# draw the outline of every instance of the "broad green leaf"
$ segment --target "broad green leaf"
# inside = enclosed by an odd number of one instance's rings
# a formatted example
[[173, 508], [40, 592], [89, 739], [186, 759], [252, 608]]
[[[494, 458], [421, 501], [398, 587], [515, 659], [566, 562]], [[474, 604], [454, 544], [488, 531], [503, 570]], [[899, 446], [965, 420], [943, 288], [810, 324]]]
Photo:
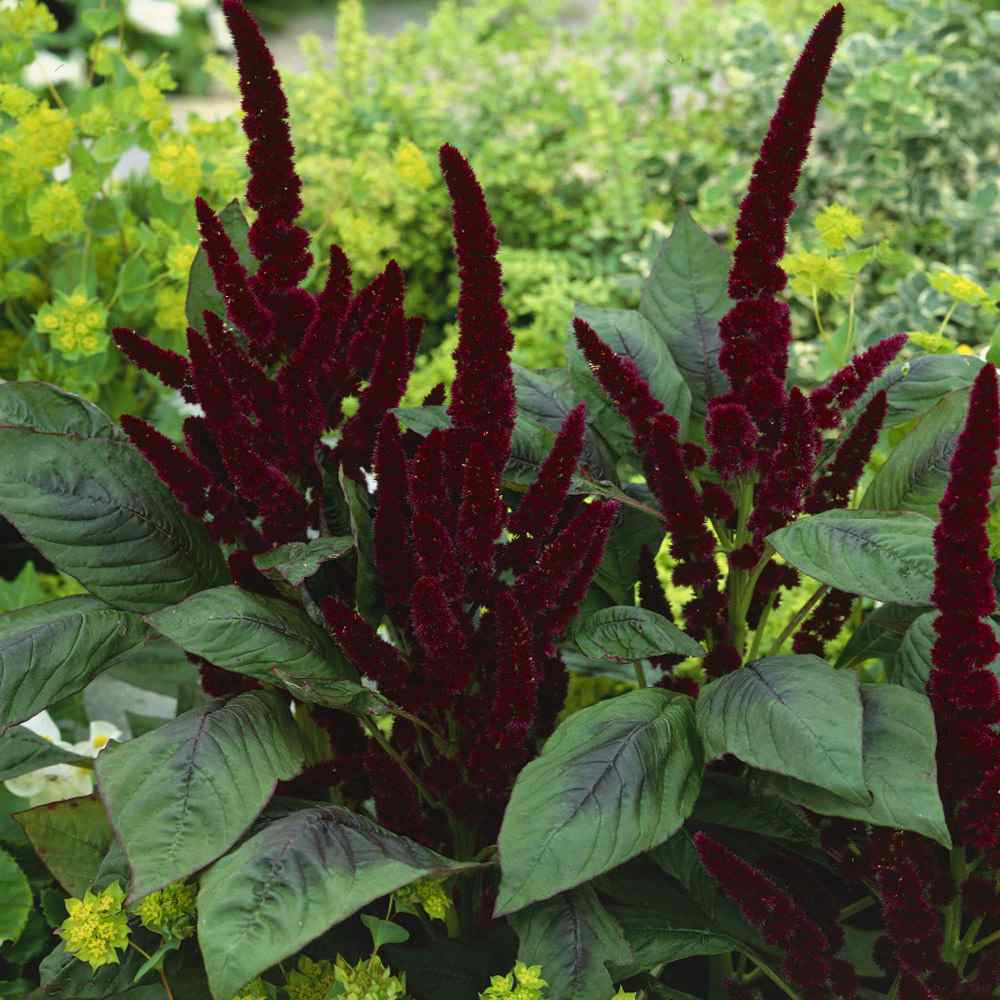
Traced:
[[373, 950], [377, 950], [385, 944], [399, 944], [407, 942], [410, 937], [409, 931], [401, 925], [392, 921], [383, 919], [367, 914], [361, 914], [360, 919], [371, 935]]
[[727, 281], [730, 264], [729, 255], [697, 225], [687, 211], [681, 209], [676, 215], [673, 230], [663, 245], [643, 288], [639, 309], [668, 347], [691, 392], [692, 418], [703, 423], [707, 410], [707, 400], [729, 390], [728, 380], [719, 368], [718, 357], [721, 345], [718, 330], [718, 323], [732, 305], [727, 293]]
[[702, 778], [702, 749], [695, 730], [692, 701], [659, 689], [640, 689], [582, 710], [568, 717], [546, 742], [540, 755], [520, 772], [507, 807], [498, 840], [502, 874], [495, 916], [511, 913], [582, 883], [663, 842], [677, 830], [691, 812]]
[[81, 12], [80, 18], [82, 22], [90, 32], [97, 36], [101, 36], [116, 29], [122, 17], [122, 12], [118, 9], [91, 8]]
[[609, 595], [613, 604], [623, 605], [633, 603], [641, 550], [645, 547], [655, 554], [659, 549], [664, 536], [664, 526], [658, 519], [634, 508], [621, 505], [615, 515], [614, 521], [606, 543], [602, 558], [594, 577], [593, 585], [599, 587]]
[[374, 512], [364, 488], [340, 471], [339, 480], [348, 508], [352, 535], [357, 551], [356, 603], [358, 613], [373, 627], [378, 627], [384, 614], [383, 597], [375, 564], [373, 524]]
[[322, 564], [329, 560], [336, 559], [350, 552], [355, 545], [351, 536], [319, 537], [308, 542], [292, 542], [254, 557], [255, 565], [268, 577], [275, 580], [282, 579], [296, 587], [317, 572]]
[[471, 866], [446, 858], [345, 809], [331, 806], [300, 810], [269, 825], [219, 861], [202, 876], [198, 902], [198, 937], [214, 997], [228, 998], [259, 973], [301, 949], [304, 945], [374, 900], [426, 876], [448, 874]]
[[224, 703], [214, 702], [186, 714], [143, 736], [105, 750], [96, 761], [97, 784], [131, 868], [130, 903], [170, 883], [186, 877], [218, 858], [243, 834], [272, 795], [278, 780], [292, 779], [301, 769], [303, 754], [299, 734], [285, 702], [274, 693], [254, 690]]
[[33, 897], [27, 878], [14, 859], [5, 851], [0, 848], [0, 944], [17, 941], [23, 931], [32, 907]]
[[863, 733], [863, 759], [864, 779], [870, 794], [870, 803], [860, 805], [847, 801], [821, 788], [796, 780], [772, 778], [767, 783], [781, 794], [815, 812], [920, 833], [950, 850], [952, 845], [938, 791], [935, 754], [936, 740], [933, 712], [926, 696], [893, 684], [861, 685], [860, 691], [864, 710]]
[[523, 909], [510, 919], [520, 942], [517, 958], [528, 965], [542, 965], [541, 977], [547, 982], [546, 997], [550, 1000], [608, 1000], [615, 988], [607, 965], [627, 966], [634, 956], [621, 928], [605, 909], [592, 886], [583, 885]]
[[[912, 691], [923, 694], [932, 668], [932, 654], [937, 635], [933, 625], [939, 614], [935, 611], [928, 611], [916, 618], [907, 630], [902, 640], [895, 662], [895, 668], [891, 678], [894, 683]], [[1000, 679], [1000, 656], [989, 665], [989, 669]], [[988, 622], [998, 640], [1000, 640], [1000, 626], [990, 618]]]
[[895, 365], [873, 382], [852, 409], [848, 417], [848, 424], [860, 413], [874, 395], [882, 389], [886, 389], [888, 408], [884, 428], [894, 427], [919, 417], [930, 409], [944, 396], [952, 391], [971, 387], [984, 362], [974, 355], [923, 355], [900, 365]]
[[400, 407], [392, 411], [396, 416], [402, 428], [412, 430], [421, 436], [427, 436], [432, 430], [449, 428], [451, 424], [446, 405], [436, 406]]
[[12, 725], [29, 719], [51, 705], [83, 689], [92, 679], [142, 643], [149, 632], [139, 616], [113, 608], [92, 597], [74, 596], [32, 606], [0, 616], [0, 734]]
[[298, 608], [284, 601], [255, 594], [231, 585], [201, 592], [181, 603], [150, 616], [147, 621], [158, 631], [190, 652], [202, 657], [219, 667], [246, 675], [268, 683], [281, 683], [298, 695], [308, 688], [339, 696], [346, 705], [365, 693], [356, 672], [327, 633]]
[[961, 391], [947, 394], [921, 418], [919, 422], [891, 452], [886, 462], [875, 474], [859, 504], [862, 509], [914, 511], [937, 521], [938, 508], [949, 479], [951, 460], [966, 417], [969, 392]]
[[704, 657], [706, 651], [694, 640], [684, 633], [665, 617], [640, 607], [630, 606], [615, 606], [591, 613], [577, 623], [570, 637], [572, 641], [583, 655], [596, 659], [603, 659], [615, 662], [628, 662], [670, 653], [693, 657]]
[[[631, 358], [646, 381], [654, 397], [662, 403], [665, 410], [679, 421], [682, 438], [686, 432], [691, 406], [691, 392], [664, 342], [640, 313], [633, 310], [585, 308], [577, 306], [577, 315], [588, 323], [609, 348], [618, 355]], [[587, 422], [619, 458], [635, 455], [632, 430], [600, 386], [588, 363], [576, 345], [574, 339], [568, 343], [568, 366], [575, 393], [587, 404]]]
[[[92, 883], [109, 848], [113, 835], [104, 806], [93, 795], [47, 804], [16, 814], [15, 818], [27, 835], [35, 851], [69, 895], [79, 898]], [[111, 750], [104, 750], [102, 757]]]
[[835, 666], [839, 669], [847, 668], [871, 659], [880, 659], [891, 663], [899, 650], [906, 631], [919, 616], [925, 613], [925, 608], [893, 604], [884, 604], [868, 612], [859, 627], [850, 637], [838, 656]]
[[807, 575], [838, 589], [884, 602], [916, 606], [929, 606], [935, 567], [933, 541], [934, 521], [917, 513], [849, 510], [830, 510], [819, 514], [803, 517], [768, 536], [768, 541], [787, 562]]
[[[190, 269], [185, 310], [188, 325], [204, 335], [203, 311], [211, 310], [221, 319], [226, 319], [226, 309], [223, 297], [216, 287], [204, 248], [200, 246]], [[238, 201], [234, 198], [218, 214], [223, 227], [230, 238], [242, 264], [252, 274], [255, 269], [255, 260], [248, 247], [248, 224], [240, 208]], [[244, 335], [238, 334], [242, 341]]]
[[166, 638], [151, 632], [146, 641], [126, 654], [117, 658], [107, 671], [108, 676], [122, 682], [156, 693], [180, 700], [185, 690], [199, 684], [198, 668], [188, 660], [183, 648]]
[[[121, 961], [103, 966], [95, 970], [67, 953], [61, 942], [42, 962], [39, 970], [43, 986], [31, 998], [51, 998], [55, 1000], [164, 1000], [166, 995], [155, 974], [147, 976], [146, 985], [133, 986], [133, 978], [145, 960], [135, 949], [129, 948], [119, 953]], [[179, 1000], [182, 995], [175, 992], [175, 997]], [[176, 983], [171, 981], [176, 992]], [[156, 985], [150, 985], [155, 979]]]
[[703, 687], [697, 700], [696, 717], [708, 761], [730, 754], [759, 769], [815, 784], [859, 804], [868, 804], [869, 798], [862, 770], [862, 705], [856, 676], [851, 672], [839, 672], [813, 655], [791, 655], [760, 659]]
[[0, 735], [0, 781], [5, 781], [44, 767], [59, 764], [82, 764], [89, 767], [92, 763], [90, 759], [62, 749], [49, 741], [22, 726], [14, 726]]
[[121, 610], [149, 613], [227, 579], [224, 558], [203, 524], [188, 518], [148, 463], [123, 435], [117, 434], [103, 414], [52, 387], [37, 383], [7, 383], [0, 385], [0, 511], [49, 560], [82, 583], [96, 597]]

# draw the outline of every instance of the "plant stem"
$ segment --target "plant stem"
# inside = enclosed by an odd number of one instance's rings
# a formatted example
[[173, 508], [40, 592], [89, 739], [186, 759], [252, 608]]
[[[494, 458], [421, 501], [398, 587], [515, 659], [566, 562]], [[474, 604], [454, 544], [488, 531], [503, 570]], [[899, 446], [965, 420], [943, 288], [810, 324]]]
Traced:
[[824, 584], [819, 587], [798, 611], [769, 650], [766, 656], [775, 656], [787, 640], [825, 595], [829, 589], [829, 585]]
[[886, 1000], [897, 1000], [898, 994], [901, 986], [902, 974], [898, 974], [893, 982]]
[[960, 953], [958, 962], [959, 974], [964, 973], [964, 968], [970, 954], [970, 949], [983, 922], [983, 918], [974, 918], [971, 923], [965, 935], [960, 942], [959, 947]]
[[968, 949], [968, 954], [971, 955], [976, 953], [986, 947], [1000, 940], [1000, 929], [977, 942]]
[[814, 316], [816, 320], [819, 334], [821, 340], [826, 341], [827, 335], [821, 317], [818, 305], [818, 297], [816, 284], [812, 285], [812, 304]]
[[852, 916], [867, 909], [876, 903], [876, 899], [866, 896], [843, 908], [838, 915], [838, 921], [842, 922], [848, 919]]
[[965, 852], [963, 847], [955, 847], [951, 853], [951, 873], [956, 889], [956, 898], [946, 907], [944, 915], [944, 939], [942, 951], [942, 958], [946, 961], [954, 962], [958, 955], [961, 932], [961, 908], [962, 902], [961, 889], [966, 877]]
[[639, 688], [645, 688], [648, 686], [642, 660], [634, 660], [633, 664], [636, 678]]
[[753, 636], [752, 644], [748, 656], [749, 662], [757, 659], [767, 623], [775, 602], [777, 592], [772, 592], [767, 601], [762, 612]]
[[362, 721], [373, 738], [380, 746], [396, 763], [408, 778], [419, 793], [431, 807], [450, 815], [449, 810], [433, 796], [429, 793], [419, 778], [402, 757], [385, 738], [378, 726], [367, 717], [363, 717]]
[[790, 986], [761, 958], [753, 952], [748, 950], [744, 950], [744, 954], [757, 966], [760, 971], [789, 997], [793, 1000], [802, 1000], [801, 996]]
[[943, 335], [944, 331], [946, 328], [957, 305], [957, 302], [953, 302], [948, 309], [937, 331], [938, 336]]

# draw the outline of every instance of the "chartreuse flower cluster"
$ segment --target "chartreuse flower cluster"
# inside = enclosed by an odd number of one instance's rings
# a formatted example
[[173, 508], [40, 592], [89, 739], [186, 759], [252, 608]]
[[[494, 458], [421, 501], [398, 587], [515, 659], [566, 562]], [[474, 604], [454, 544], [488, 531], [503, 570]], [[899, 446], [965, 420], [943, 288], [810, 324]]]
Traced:
[[124, 889], [115, 881], [98, 893], [87, 890], [82, 899], [70, 898], [65, 903], [68, 916], [58, 930], [67, 952], [87, 963], [94, 969], [119, 961], [118, 951], [127, 948], [129, 941], [128, 919], [122, 905], [125, 898]]
[[512, 971], [505, 975], [492, 975], [489, 987], [479, 994], [479, 1000], [546, 1000], [545, 988], [547, 984], [541, 976], [542, 969], [540, 965], [528, 965], [518, 960]]
[[395, 907], [402, 912], [416, 913], [421, 909], [430, 919], [444, 921], [453, 905], [451, 898], [444, 888], [444, 878], [428, 877], [409, 884], [397, 890], [394, 894]]
[[193, 935], [195, 930], [197, 889], [196, 885], [178, 881], [144, 897], [134, 909], [144, 927], [170, 939], [183, 940]]

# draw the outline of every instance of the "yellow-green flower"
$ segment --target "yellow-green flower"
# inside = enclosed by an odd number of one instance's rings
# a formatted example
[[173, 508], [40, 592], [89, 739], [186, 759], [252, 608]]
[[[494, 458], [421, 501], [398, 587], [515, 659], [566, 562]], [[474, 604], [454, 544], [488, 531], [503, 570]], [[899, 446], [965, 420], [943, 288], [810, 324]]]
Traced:
[[479, 1000], [545, 1000], [546, 981], [541, 978], [542, 967], [539, 965], [529, 966], [518, 960], [512, 972], [504, 976], [492, 976], [489, 987], [479, 995]]
[[818, 214], [813, 222], [819, 234], [821, 242], [830, 250], [839, 250], [843, 249], [847, 241], [856, 239], [861, 233], [863, 228], [863, 222], [861, 218], [840, 205], [834, 204], [829, 206]]
[[909, 331], [907, 335], [909, 344], [931, 354], [971, 354], [975, 352], [970, 347], [938, 333], [923, 331]]
[[32, 93], [19, 85], [6, 83], [0, 85], [0, 110], [16, 119], [22, 118], [34, 107], [36, 100]]
[[198, 249], [197, 244], [191, 243], [174, 243], [167, 252], [166, 259], [167, 270], [171, 279], [186, 284], [189, 276], [190, 270]]
[[66, 908], [69, 915], [59, 928], [67, 952], [86, 962], [95, 970], [103, 965], [115, 963], [119, 960], [116, 949], [127, 948], [129, 936], [127, 917], [122, 907], [125, 893], [116, 881], [97, 894], [87, 890], [82, 899], [72, 898], [66, 900]]
[[400, 179], [406, 183], [421, 190], [428, 189], [434, 182], [435, 178], [422, 151], [411, 140], [404, 140], [396, 149], [394, 157], [395, 170]]
[[407, 1000], [406, 995], [405, 974], [398, 977], [394, 976], [389, 968], [385, 967], [379, 957], [375, 955], [353, 966], [338, 954], [335, 966], [335, 980], [341, 987], [343, 1000]]
[[0, 37], [8, 36], [12, 39], [29, 40], [40, 34], [55, 32], [58, 26], [55, 18], [45, 5], [38, 0], [22, 0], [12, 5], [0, 5]]
[[168, 886], [143, 898], [135, 909], [143, 925], [147, 928], [166, 937], [182, 940], [192, 936], [195, 930], [197, 886], [179, 881]]
[[186, 203], [195, 197], [200, 189], [202, 178], [202, 158], [196, 147], [191, 143], [171, 136], [158, 144], [152, 154], [149, 165], [149, 174], [163, 186], [165, 196], [173, 201]]
[[231, 1000], [269, 1000], [270, 995], [266, 985], [259, 977], [246, 984]]
[[90, 298], [80, 287], [69, 295], [56, 292], [56, 301], [44, 305], [37, 313], [35, 319], [36, 327], [40, 332], [48, 335], [53, 346], [69, 360], [98, 354], [104, 351], [109, 341], [106, 331], [107, 311], [97, 299]]
[[420, 907], [430, 918], [444, 921], [452, 904], [451, 898], [443, 887], [444, 878], [427, 877], [403, 887], [395, 892], [396, 905], [405, 911], [417, 912]]
[[286, 985], [289, 1000], [324, 1000], [330, 988], [336, 980], [335, 964], [327, 960], [314, 961], [305, 955], [298, 960], [297, 969], [292, 971], [288, 977]]
[[52, 183], [45, 187], [28, 205], [27, 211], [32, 233], [54, 243], [84, 231], [85, 227], [84, 208], [74, 188], [69, 183]]
[[816, 292], [825, 292], [834, 296], [844, 293], [849, 287], [850, 281], [848, 271], [843, 262], [838, 258], [815, 252], [803, 251], [788, 254], [779, 262], [791, 279], [790, 284], [793, 290], [807, 297], [811, 297]]
[[989, 294], [977, 283], [971, 279], [943, 268], [934, 271], [928, 277], [929, 284], [936, 290], [960, 302], [972, 305], [989, 307], [992, 305]]
[[570, 673], [566, 697], [562, 711], [559, 717], [560, 721], [573, 713], [607, 699], [631, 690], [634, 685], [611, 677], [596, 675], [592, 676]]
[[9, 154], [13, 162], [21, 164], [25, 169], [44, 170], [54, 167], [66, 158], [74, 131], [73, 121], [65, 110], [38, 104], [26, 113], [16, 126], [0, 136], [0, 151]]

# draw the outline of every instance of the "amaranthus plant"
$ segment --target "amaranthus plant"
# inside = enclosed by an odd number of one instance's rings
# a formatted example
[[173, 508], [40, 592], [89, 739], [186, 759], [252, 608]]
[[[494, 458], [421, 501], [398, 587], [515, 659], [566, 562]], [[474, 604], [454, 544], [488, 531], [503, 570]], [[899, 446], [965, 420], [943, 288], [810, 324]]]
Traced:
[[[179, 445], [133, 415], [116, 424], [89, 402], [41, 382], [0, 385], [0, 510], [51, 561], [88, 591], [0, 617], [0, 752], [13, 773], [65, 761], [24, 724], [106, 673], [201, 675], [201, 693], [179, 686], [177, 718], [104, 748], [93, 763], [97, 794], [18, 813], [17, 820], [71, 898], [59, 948], [40, 967], [44, 993], [114, 997], [138, 983], [158, 996], [249, 1000], [344, 996], [384, 1000], [733, 998], [982, 1000], [1000, 987], [996, 634], [987, 520], [1000, 431], [996, 369], [974, 357], [925, 355], [893, 367], [906, 336], [885, 337], [806, 395], [790, 370], [784, 234], [845, 12], [835, 5], [817, 24], [784, 89], [740, 209], [733, 261], [684, 215], [654, 266], [637, 312], [581, 309], [564, 373], [515, 368], [494, 224], [470, 163], [450, 144], [438, 153], [452, 218], [460, 290], [454, 386], [401, 408], [422, 325], [405, 313], [402, 268], [394, 261], [358, 290], [343, 250], [330, 246], [322, 290], [303, 288], [313, 263], [280, 74], [241, 0], [224, 2], [239, 68], [253, 223], [198, 199], [201, 246], [215, 289], [198, 288], [186, 358], [125, 327], [113, 332], [125, 355], [196, 406]], [[802, 575], [816, 586], [772, 640], [766, 621]], [[859, 486], [882, 430], [912, 426], [885, 462]], [[666, 544], [673, 584], [691, 596], [675, 611], [663, 590], [657, 555]], [[568, 676], [603, 678], [602, 699], [581, 708]], [[853, 630], [833, 666], [821, 656], [846, 621]], [[89, 845], [85, 857], [58, 849], [69, 835]]]

